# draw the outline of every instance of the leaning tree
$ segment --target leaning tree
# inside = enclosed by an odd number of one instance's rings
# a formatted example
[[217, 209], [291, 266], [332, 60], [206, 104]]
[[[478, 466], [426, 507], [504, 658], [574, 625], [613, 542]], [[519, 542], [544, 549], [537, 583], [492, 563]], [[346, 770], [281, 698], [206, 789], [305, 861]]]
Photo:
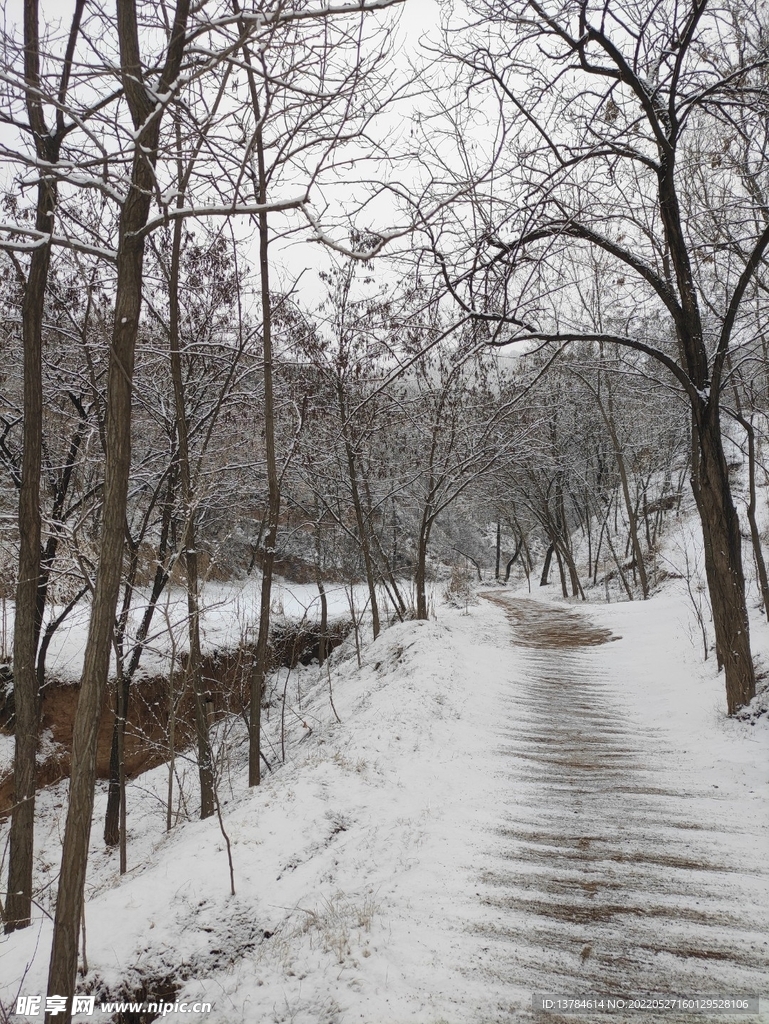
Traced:
[[[755, 693], [755, 673], [751, 655], [739, 522], [732, 496], [722, 434], [722, 399], [733, 355], [754, 342], [760, 327], [755, 293], [769, 238], [763, 125], [767, 111], [766, 73], [769, 51], [758, 5], [752, 2], [573, 0], [567, 2], [471, 0], [472, 24], [452, 34], [443, 65], [454, 69], [457, 93], [450, 124], [462, 124], [462, 136], [453, 152], [434, 146], [432, 160], [441, 160], [443, 179], [460, 177], [466, 188], [451, 217], [429, 227], [430, 246], [445, 283], [467, 313], [495, 324], [494, 344], [600, 342], [636, 350], [646, 358], [650, 374], [667, 374], [689, 401], [692, 431], [692, 486], [703, 529], [705, 557], [719, 661], [725, 668], [728, 713], [749, 702]], [[580, 275], [588, 281], [597, 252], [608, 262], [598, 312], [587, 317], [578, 293]], [[461, 119], [463, 101], [474, 116]]]

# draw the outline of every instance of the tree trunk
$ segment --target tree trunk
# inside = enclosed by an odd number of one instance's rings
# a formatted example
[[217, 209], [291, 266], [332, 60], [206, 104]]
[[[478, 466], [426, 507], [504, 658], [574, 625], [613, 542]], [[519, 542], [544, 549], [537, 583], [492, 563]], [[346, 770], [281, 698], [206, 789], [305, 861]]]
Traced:
[[[182, 548], [186, 579], [189, 652], [187, 671], [193, 687], [200, 795], [200, 815], [203, 820], [212, 815], [215, 809], [213, 760], [210, 743], [205, 694], [202, 676], [202, 660], [200, 636], [199, 583], [195, 522], [195, 502], [192, 483], [189, 447], [189, 434], [181, 357], [179, 285], [182, 233], [183, 222], [179, 216], [174, 225], [169, 282], [169, 339], [171, 370], [174, 391], [179, 473], [184, 515], [184, 534]], [[182, 209], [184, 201], [182, 165], [178, 169], [179, 189], [177, 195], [178, 206]]]
[[761, 544], [761, 539], [756, 517], [756, 487], [755, 470], [756, 464], [755, 441], [755, 431], [752, 423], [738, 412], [735, 417], [746, 432], [748, 444], [749, 496], [747, 511], [754, 557], [764, 613], [769, 619], [769, 581]]
[[188, 672], [193, 688], [200, 796], [200, 818], [204, 819], [214, 814], [215, 806], [213, 757], [210, 744], [206, 694], [202, 676], [202, 659], [200, 633], [198, 566], [192, 510], [190, 510], [185, 541], [185, 565], [187, 585], [189, 648]]
[[512, 567], [520, 554], [523, 546], [523, 536], [517, 541], [515, 550], [512, 556], [507, 562], [504, 580], [505, 585], [509, 582]]
[[660, 209], [681, 300], [681, 311], [677, 325], [679, 344], [683, 352], [688, 378], [696, 390], [696, 396], [690, 392], [692, 411], [692, 485], [703, 529], [706, 572], [715, 628], [717, 660], [724, 667], [728, 715], [749, 702], [755, 694], [755, 671], [751, 654], [739, 524], [731, 493], [720, 425], [719, 393], [723, 360], [728, 354], [729, 333], [722, 337], [711, 371], [682, 222], [675, 182], [675, 160], [672, 154], [662, 156], [658, 172]]
[[732, 499], [723, 447], [718, 406], [711, 401], [695, 412], [693, 428], [698, 442], [692, 480], [695, 498], [703, 527], [706, 570], [718, 650], [725, 669], [728, 714], [732, 715], [755, 696], [755, 671], [751, 655], [748, 617], [742, 561], [739, 520]]
[[548, 585], [550, 572], [551, 562], [554, 551], [554, 545], [550, 543], [546, 553], [540, 580], [540, 587]]
[[168, 722], [169, 754], [166, 803], [166, 831], [170, 833], [173, 823], [173, 795], [176, 752], [175, 743], [176, 709], [176, 700], [174, 682], [174, 678], [176, 662], [176, 651], [172, 641], [172, 648], [171, 665], [168, 684]]
[[[62, 1024], [69, 1024], [77, 971], [78, 944], [93, 807], [98, 730], [108, 675], [112, 635], [122, 567], [127, 497], [131, 460], [131, 402], [136, 340], [141, 309], [145, 227], [153, 193], [161, 115], [150, 118], [155, 106], [144, 86], [139, 47], [136, 5], [130, 0], [117, 0], [117, 24], [121, 55], [123, 82], [137, 135], [134, 152], [130, 187], [120, 216], [115, 311], [108, 372], [105, 467], [100, 554], [73, 735], [72, 766], [47, 992], [67, 998]], [[178, 0], [165, 67], [157, 91], [173, 88], [181, 63], [190, 0]], [[56, 1024], [60, 1016], [46, 1013], [47, 1024]]]
[[126, 678], [121, 672], [116, 680], [117, 714], [117, 782], [118, 804], [119, 874], [124, 874], [127, 870], [127, 821], [125, 755], [125, 738], [130, 688], [130, 679]]
[[554, 551], [558, 567], [562, 591], [562, 595], [564, 598], [568, 598], [568, 590], [561, 552], [558, 545], [554, 543]]
[[[394, 571], [393, 565], [384, 550], [376, 530], [370, 530], [371, 547], [377, 556], [376, 560], [387, 579], [385, 586], [393, 601], [394, 609], [400, 620], [404, 621], [407, 610], [406, 603], [400, 591]], [[373, 507], [373, 503], [368, 479], [365, 475], [363, 479], [367, 503], [369, 510]], [[394, 552], [398, 549], [394, 541]], [[389, 589], [386, 587], [389, 582]]]
[[415, 584], [417, 604], [416, 613], [417, 619], [425, 620], [429, 618], [426, 594], [426, 561], [431, 523], [423, 519], [418, 541], [417, 562], [415, 576]]
[[[259, 629], [251, 683], [250, 712], [249, 786], [260, 785], [261, 759], [261, 704], [268, 667], [271, 591], [281, 498], [275, 446], [275, 416], [273, 386], [272, 318], [269, 272], [269, 234], [267, 213], [263, 211], [259, 215], [260, 288], [262, 315], [265, 445], [268, 485], [268, 515], [266, 541], [262, 563], [262, 578]], [[256, 142], [258, 173], [258, 203], [267, 203], [267, 178], [261, 127], [257, 127]], [[257, 121], [261, 126], [260, 114], [253, 79], [251, 75], [252, 100]]]
[[98, 727], [108, 675], [112, 633], [123, 559], [124, 526], [131, 453], [131, 393], [136, 335], [141, 301], [143, 237], [137, 234], [147, 221], [151, 181], [141, 191], [137, 184], [144, 178], [143, 159], [136, 155], [133, 187], [125, 205], [118, 259], [117, 299], [109, 371], [106, 432], [107, 442], [100, 554], [82, 678], [74, 726], [69, 802], [56, 911], [48, 993], [69, 996], [74, 992], [77, 964], [78, 935], [93, 805]]
[[[625, 575], [622, 565], [622, 560], [618, 555], [611, 539], [611, 531], [607, 523], [607, 528], [605, 532], [605, 537], [616, 566], [619, 577], [627, 595], [629, 601], [633, 601], [634, 597], [632, 589]], [[608, 578], [607, 580], [607, 602], [608, 600]]]
[[[500, 579], [501, 547], [501, 524], [498, 520], [496, 530], [495, 573], [495, 579], [498, 583]], [[508, 578], [509, 576], [509, 567], [508, 569]]]
[[[392, 593], [393, 602], [396, 613], [401, 621], [404, 621], [407, 610], [406, 603], [398, 585], [392, 565], [385, 552], [375, 530], [371, 532], [371, 541], [388, 581], [390, 589]], [[371, 508], [371, 502], [370, 495], [367, 494], [367, 499]]]
[[315, 569], [316, 579], [321, 605], [321, 612], [318, 654], [319, 666], [323, 665], [327, 656], [328, 601], [322, 575], [322, 560], [321, 521], [318, 498], [316, 493], [314, 502], [315, 524]]
[[[36, 657], [41, 621], [38, 598], [41, 555], [40, 485], [42, 442], [42, 318], [51, 247], [44, 246], [33, 251], [22, 307], [22, 330], [24, 353], [24, 436], [18, 511], [20, 548], [14, 631], [13, 666], [15, 712], [14, 806], [12, 814], [5, 933], [30, 925], [31, 916], [33, 846], [38, 720], [38, 697]], [[55, 192], [53, 184], [42, 180], [38, 187], [37, 229], [51, 231], [51, 219], [55, 205]]]
[[[131, 682], [139, 664], [159, 599], [169, 578], [168, 567], [158, 563], [150, 597], [137, 633], [136, 640], [129, 663], [116, 684], [115, 708], [110, 757], [110, 771], [107, 806], [105, 814], [104, 841], [107, 846], [120, 845], [121, 874], [125, 872], [125, 831], [124, 827], [125, 811], [124, 805], [125, 799], [124, 744], [130, 698]], [[168, 495], [164, 510], [160, 541], [158, 547], [158, 561], [162, 563], [166, 555], [169, 537], [173, 486], [172, 475], [169, 473]], [[126, 596], [128, 600], [125, 609], [126, 619], [134, 580], [130, 578], [126, 585]], [[131, 575], [135, 577], [136, 564]]]
[[611, 437], [615, 460], [619, 474], [628, 521], [631, 546], [641, 585], [643, 600], [648, 599], [649, 593], [648, 579], [638, 532], [638, 522], [637, 513], [631, 498], [628, 476], [623, 452], [616, 429], [612, 392], [608, 373], [605, 377], [607, 396], [607, 402], [605, 406], [599, 394], [595, 392], [599, 409]]
[[350, 486], [361, 550], [363, 558], [372, 614], [372, 625], [374, 640], [380, 633], [380, 623], [373, 560], [371, 554], [367, 528], [358, 485], [356, 461], [349, 430], [343, 384], [341, 376], [337, 374], [336, 385], [341, 422], [341, 426], [347, 462]]
[[568, 545], [565, 543], [561, 546], [563, 559], [568, 570], [572, 592], [572, 596], [576, 597], [578, 596], [585, 601], [585, 596], [579, 580], [579, 576], [573, 555]]
[[318, 656], [319, 666], [323, 665], [327, 656], [328, 607], [328, 602], [324, 584], [319, 574], [317, 582], [321, 605], [320, 632], [319, 637]]
[[[18, 510], [20, 541], [13, 656], [15, 714], [14, 802], [9, 840], [9, 866], [5, 921], [5, 933], [28, 926], [31, 920], [32, 876], [38, 718], [38, 690], [36, 658], [47, 588], [41, 579], [41, 537], [40, 488], [43, 424], [42, 339], [44, 304], [50, 264], [50, 243], [33, 249], [22, 305], [24, 435]], [[24, 69], [27, 111], [39, 160], [52, 165], [58, 161], [63, 129], [63, 108], [53, 131], [46, 127], [41, 99], [40, 72], [39, 14], [37, 0], [24, 0]], [[41, 175], [37, 188], [35, 228], [44, 235], [53, 231], [57, 197], [56, 178]], [[60, 104], [64, 104], [84, 0], [76, 0], [59, 89]]]

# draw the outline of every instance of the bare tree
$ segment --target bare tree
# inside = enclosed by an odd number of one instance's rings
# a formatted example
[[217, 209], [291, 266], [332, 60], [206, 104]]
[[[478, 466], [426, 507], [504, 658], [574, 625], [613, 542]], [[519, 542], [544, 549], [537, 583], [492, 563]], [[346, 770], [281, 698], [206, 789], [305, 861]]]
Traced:
[[57, 180], [46, 172], [46, 167], [57, 163], [64, 138], [74, 125], [65, 115], [71, 67], [85, 0], [77, 1], [59, 75], [54, 122], [50, 127], [46, 122], [45, 101], [49, 81], [42, 78], [38, 1], [28, 0], [24, 4], [23, 89], [28, 123], [16, 122], [13, 111], [2, 119], [31, 135], [38, 172], [35, 228], [42, 238], [33, 249], [23, 292], [22, 323], [24, 358], [24, 440], [19, 492], [20, 547], [14, 635], [14, 684], [16, 716], [14, 775], [14, 805], [10, 842], [9, 873], [5, 928], [7, 932], [30, 924], [38, 714], [38, 689], [36, 658], [45, 601], [46, 580], [42, 572], [40, 489], [43, 425], [42, 346], [43, 313], [49, 271], [52, 233], [57, 201]]
[[424, 354], [415, 366], [413, 375], [407, 376], [405, 393], [399, 405], [407, 415], [408, 428], [413, 438], [409, 451], [411, 478], [407, 488], [408, 500], [412, 504], [416, 537], [415, 589], [417, 618], [426, 619], [429, 613], [426, 588], [428, 551], [433, 530], [440, 516], [471, 488], [477, 486], [490, 471], [504, 463], [520, 440], [512, 413], [516, 400], [508, 389], [508, 381], [496, 374], [493, 362], [477, 351], [474, 336], [457, 343], [445, 343]]
[[[93, 804], [97, 731], [109, 666], [110, 647], [123, 558], [124, 524], [131, 459], [131, 405], [135, 347], [141, 309], [144, 233], [151, 205], [162, 115], [146, 87], [145, 70], [141, 58], [136, 7], [127, 0], [118, 0], [117, 27], [121, 56], [123, 85], [136, 137], [129, 189], [121, 214], [114, 325], [110, 357], [107, 403], [105, 476], [100, 555], [73, 738], [72, 770], [48, 983], [48, 994], [66, 995], [69, 1008], [76, 981], [78, 941]], [[182, 64], [189, 7], [189, 0], [178, 0], [157, 93], [173, 95]]]
[[[471, 29], [447, 59], [460, 65], [472, 104], [494, 114], [490, 131], [493, 171], [475, 172], [467, 139], [461, 148], [471, 165], [478, 229], [468, 240], [467, 221], [458, 215], [450, 230], [432, 232], [433, 249], [447, 286], [468, 313], [497, 326], [494, 343], [598, 341], [633, 349], [664, 368], [689, 400], [693, 440], [692, 485], [701, 521], [719, 659], [725, 667], [728, 713], [749, 702], [755, 693], [738, 517], [733, 502], [721, 431], [721, 403], [729, 352], [754, 332], [757, 278], [769, 241], [760, 198], [723, 158], [733, 136], [763, 138], [767, 55], [759, 8], [745, 2], [733, 10], [692, 1], [675, 7], [646, 3], [635, 7], [618, 0], [560, 6], [534, 1], [481, 0], [470, 7], [483, 18], [483, 29]], [[614, 269], [605, 280], [603, 328], [586, 321], [573, 291], [564, 283], [592, 249], [607, 255]], [[731, 243], [722, 248], [713, 227], [716, 223]]]
[[[261, 562], [262, 578], [259, 628], [251, 683], [249, 785], [260, 784], [261, 703], [268, 662], [271, 591], [281, 506], [280, 470], [275, 445], [274, 348], [274, 320], [270, 250], [272, 230], [267, 214], [268, 196], [278, 193], [300, 170], [313, 185], [322, 179], [327, 166], [333, 163], [336, 173], [345, 163], [344, 147], [354, 140], [365, 140], [365, 131], [372, 117], [383, 105], [386, 94], [378, 72], [388, 50], [388, 31], [376, 44], [370, 40], [365, 50], [362, 44], [366, 12], [388, 6], [389, 2], [359, 6], [357, 18], [350, 7], [307, 13], [305, 18], [275, 18], [263, 35], [257, 52], [246, 39], [241, 45], [251, 109], [245, 127], [249, 160], [248, 179], [261, 212], [257, 216], [259, 251], [261, 327], [263, 366], [265, 456], [268, 493]], [[378, 236], [362, 247], [364, 257], [381, 247], [385, 239]], [[237, 0], [232, 3], [244, 37], [247, 22]], [[328, 240], [305, 202], [303, 207], [321, 240]], [[335, 61], [327, 60], [333, 50]]]

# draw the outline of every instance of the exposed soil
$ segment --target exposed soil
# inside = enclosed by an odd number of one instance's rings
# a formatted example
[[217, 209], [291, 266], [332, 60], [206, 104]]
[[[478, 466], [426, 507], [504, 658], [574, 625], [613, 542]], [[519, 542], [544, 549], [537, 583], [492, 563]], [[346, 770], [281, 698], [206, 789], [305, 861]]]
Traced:
[[[168, 731], [171, 683], [166, 677], [136, 677], [131, 686], [126, 730], [125, 757], [127, 778], [132, 778], [166, 761], [169, 755]], [[69, 776], [72, 736], [80, 685], [52, 681], [44, 688], [41, 709], [41, 736], [48, 731], [57, 751], [38, 765], [38, 789]], [[251, 648], [242, 647], [230, 652], [217, 651], [204, 657], [202, 669], [209, 713], [214, 718], [229, 713], [243, 714], [249, 703]], [[272, 632], [271, 641], [273, 666], [309, 664], [318, 654], [320, 636], [318, 624], [308, 623], [299, 626], [281, 624]], [[182, 670], [172, 681], [176, 707], [175, 742], [178, 750], [191, 744], [195, 735], [193, 695]], [[111, 682], [106, 695], [99, 728], [97, 754], [97, 778], [108, 779], [114, 719], [115, 687]], [[0, 779], [0, 815], [8, 814], [13, 804], [13, 775], [9, 774]], [[330, 652], [348, 635], [350, 625], [342, 620], [329, 625], [326, 643]], [[0, 728], [9, 733], [13, 730], [12, 705], [0, 710]]]
[[[616, 695], [622, 681], [608, 678], [595, 647], [617, 638], [576, 611], [493, 594], [486, 597], [505, 608], [526, 674], [518, 691], [508, 699], [501, 743], [512, 796], [482, 877], [482, 898], [495, 922], [484, 931], [499, 953], [499, 973], [513, 985], [541, 993], [575, 997], [592, 993], [621, 996], [665, 993], [683, 996], [744, 996], [765, 993], [769, 955], [765, 913], [769, 902], [769, 871], [747, 854], [733, 857], [734, 835], [750, 835], [750, 823], [734, 819], [719, 792], [682, 768], [664, 738], [623, 716]], [[562, 1017], [573, 1024], [603, 1020], [724, 1020], [723, 1016], [659, 1014], [652, 1011], [626, 1016], [593, 1012]], [[555, 1024], [561, 1017], [549, 1012], [540, 1019]]]
[[[163, 677], [138, 677], [131, 684], [125, 742], [126, 776], [133, 778], [166, 760], [169, 754], [168, 731], [171, 683]], [[56, 753], [42, 760], [38, 767], [38, 789], [69, 776], [73, 728], [80, 685], [52, 681], [44, 688], [41, 709], [41, 735], [47, 731], [56, 746]], [[204, 659], [203, 672], [212, 715], [242, 710], [245, 705], [248, 665], [247, 651], [237, 651], [230, 653], [219, 653]], [[173, 679], [174, 701], [176, 705], [175, 742], [180, 750], [191, 743], [194, 736], [194, 704], [191, 690], [181, 671]], [[97, 778], [108, 778], [114, 716], [115, 686], [111, 682], [106, 693], [99, 728], [97, 750]], [[11, 773], [0, 781], [0, 814], [8, 813], [13, 803], [13, 777]], [[6, 731], [12, 731], [12, 721], [5, 725]]]

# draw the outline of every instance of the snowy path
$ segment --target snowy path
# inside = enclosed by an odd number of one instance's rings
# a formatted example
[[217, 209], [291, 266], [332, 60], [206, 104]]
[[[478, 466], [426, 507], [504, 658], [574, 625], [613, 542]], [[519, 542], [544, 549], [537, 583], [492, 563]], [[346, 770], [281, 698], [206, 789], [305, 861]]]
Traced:
[[[509, 766], [509, 798], [483, 880], [483, 898], [496, 919], [487, 932], [498, 957], [497, 972], [517, 988], [560, 995], [658, 993], [725, 996], [766, 995], [768, 956], [766, 929], [769, 886], [767, 859], [755, 855], [768, 844], [760, 819], [742, 817], [724, 788], [713, 785], [674, 743], [680, 734], [637, 721], [623, 704], [623, 680], [615, 677], [609, 631], [593, 628], [582, 614], [532, 601], [493, 597], [509, 613], [522, 681], [506, 699], [503, 753]], [[635, 1013], [633, 1020], [672, 1019], [670, 1014]], [[591, 1013], [562, 1020], [619, 1019]], [[561, 1018], [550, 1012], [544, 1018], [552, 1024]]]

